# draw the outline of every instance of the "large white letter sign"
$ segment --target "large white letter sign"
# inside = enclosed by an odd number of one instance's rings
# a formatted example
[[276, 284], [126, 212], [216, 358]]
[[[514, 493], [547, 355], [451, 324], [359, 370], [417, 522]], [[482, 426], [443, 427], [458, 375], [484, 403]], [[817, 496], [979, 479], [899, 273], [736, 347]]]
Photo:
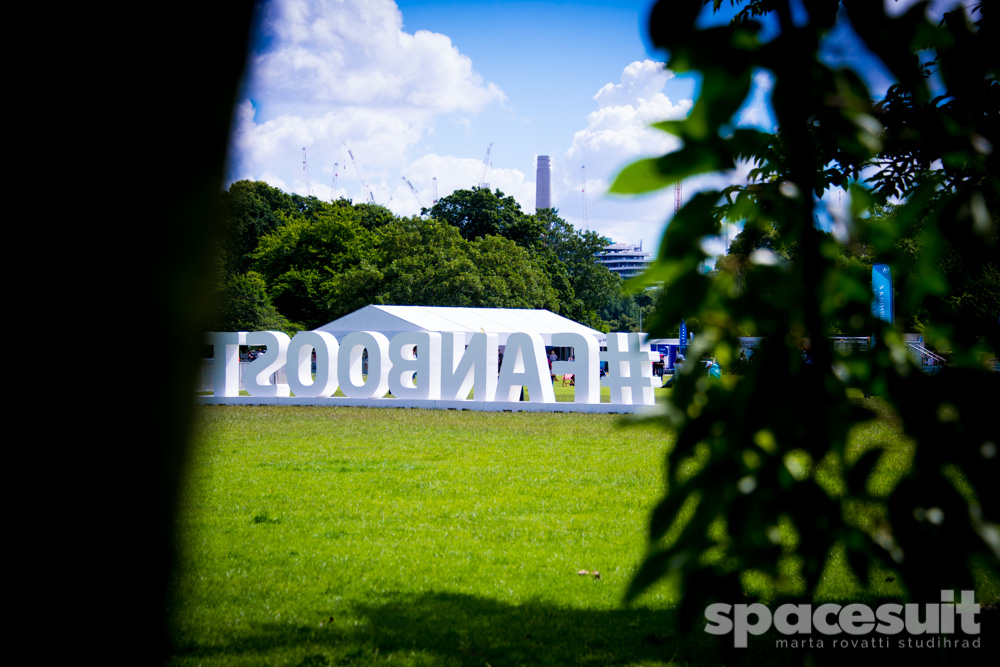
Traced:
[[507, 340], [504, 358], [498, 381], [497, 395], [501, 401], [514, 402], [518, 401], [521, 387], [526, 387], [529, 392], [529, 402], [538, 403], [555, 403], [555, 398], [544, 350], [544, 342], [539, 334], [531, 333], [511, 333]]
[[246, 344], [246, 332], [212, 332], [207, 335], [207, 342], [213, 346], [213, 366], [212, 370], [213, 386], [213, 392], [214, 396], [231, 397], [239, 396], [239, 346]]
[[258, 346], [263, 345], [267, 347], [266, 351], [250, 363], [244, 378], [244, 384], [249, 394], [255, 397], [290, 397], [289, 385], [282, 383], [270, 384], [269, 376], [279, 370], [286, 362], [289, 337], [282, 332], [274, 331], [259, 331], [246, 333], [246, 344], [250, 346]]
[[611, 388], [610, 403], [641, 405], [654, 405], [653, 388], [659, 385], [657, 379], [652, 377], [652, 362], [659, 359], [657, 353], [644, 348], [646, 344], [646, 335], [635, 333], [608, 333], [607, 350], [600, 353], [601, 360], [609, 362], [609, 370], [602, 382]]
[[[389, 371], [388, 354], [389, 342], [385, 335], [377, 332], [364, 331], [350, 333], [343, 338], [339, 349], [337, 374], [340, 388], [345, 397], [366, 399], [383, 397], [388, 392], [388, 375]], [[368, 352], [367, 362], [368, 366], [367, 379], [363, 375], [362, 359], [365, 348]]]
[[467, 400], [470, 390], [474, 390], [474, 400], [491, 402], [495, 399], [497, 388], [498, 334], [475, 333], [463, 352], [464, 336], [445, 331], [442, 335], [442, 353], [440, 369], [441, 377], [441, 398], [448, 400]]
[[[393, 337], [389, 345], [389, 360], [392, 365], [388, 378], [389, 391], [397, 398], [436, 400], [440, 397], [441, 374], [440, 369], [441, 333], [421, 331], [400, 333]], [[413, 382], [416, 375], [417, 381]]]
[[552, 346], [557, 347], [570, 347], [574, 348], [575, 361], [553, 361], [552, 370], [557, 376], [569, 373], [574, 374], [574, 402], [588, 404], [600, 403], [600, 388], [598, 367], [600, 363], [600, 347], [596, 338], [576, 333], [557, 333], [552, 335]]
[[[323, 331], [302, 331], [291, 339], [280, 331], [206, 333], [206, 341], [214, 346], [213, 395], [195, 397], [200, 404], [266, 404], [428, 408], [435, 409], [516, 410], [608, 413], [613, 412], [642, 412], [654, 403], [654, 388], [660, 384], [652, 375], [652, 363], [658, 355], [649, 350], [644, 334], [609, 333], [607, 351], [600, 352], [600, 339], [579, 333], [552, 332], [551, 345], [574, 350], [575, 360], [547, 362], [542, 334], [517, 332], [507, 333], [506, 348], [498, 370], [499, 334], [419, 331], [393, 332], [391, 343], [385, 334], [372, 331], [348, 332], [340, 340]], [[573, 403], [556, 403], [551, 373], [575, 375]], [[266, 351], [248, 364], [239, 362], [239, 350], [243, 345], [266, 347]], [[610, 386], [611, 403], [601, 404], [601, 385]], [[611, 364], [606, 379], [598, 379], [601, 362]], [[522, 389], [530, 393], [529, 403], [518, 402]], [[251, 396], [239, 396], [242, 383]], [[332, 396], [339, 387], [345, 396]], [[281, 382], [271, 377], [280, 371]], [[315, 377], [311, 362], [315, 358]]]
[[[329, 397], [337, 390], [337, 364], [339, 345], [333, 335], [327, 332], [303, 331], [298, 333], [292, 338], [287, 351], [287, 379], [291, 392], [297, 396], [306, 397]], [[315, 381], [312, 377], [311, 360], [313, 349], [316, 353], [316, 372]]]

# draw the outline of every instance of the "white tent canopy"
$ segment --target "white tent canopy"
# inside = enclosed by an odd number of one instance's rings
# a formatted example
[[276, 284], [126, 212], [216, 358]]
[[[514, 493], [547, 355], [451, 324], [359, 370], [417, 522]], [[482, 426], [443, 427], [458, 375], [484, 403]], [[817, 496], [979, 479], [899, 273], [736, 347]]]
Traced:
[[608, 335], [547, 310], [414, 306], [369, 305], [314, 330], [331, 333], [340, 341], [346, 334], [357, 331], [376, 331], [391, 339], [397, 333], [415, 331], [452, 332], [466, 334], [466, 344], [473, 333], [498, 333], [500, 345], [505, 345], [509, 334], [517, 332], [538, 333], [548, 347], [552, 345], [551, 336], [555, 333], [570, 332], [593, 336], [604, 346]]

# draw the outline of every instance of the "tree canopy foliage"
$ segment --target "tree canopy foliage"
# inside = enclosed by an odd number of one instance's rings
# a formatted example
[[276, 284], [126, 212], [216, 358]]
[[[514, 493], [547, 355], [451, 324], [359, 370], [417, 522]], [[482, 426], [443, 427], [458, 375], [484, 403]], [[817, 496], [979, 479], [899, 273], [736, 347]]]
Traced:
[[457, 228], [464, 239], [472, 240], [491, 235], [507, 238], [524, 247], [533, 247], [543, 237], [544, 225], [537, 217], [525, 214], [512, 196], [507, 196], [498, 189], [493, 192], [485, 188], [474, 187], [470, 190], [459, 190], [440, 199], [429, 209], [422, 210], [432, 218], [445, 222]]
[[[702, 329], [693, 354], [712, 350], [724, 366], [736, 359], [738, 331], [749, 326], [764, 340], [745, 376], [711, 382], [687, 367], [671, 398], [667, 420], [678, 440], [668, 457], [668, 491], [651, 518], [649, 556], [631, 584], [630, 599], [664, 576], [683, 586], [682, 616], [696, 623], [709, 603], [814, 596], [824, 570], [841, 554], [864, 587], [873, 571], [892, 572], [903, 595], [917, 602], [936, 602], [941, 589], [977, 588], [1000, 579], [999, 490], [996, 419], [984, 401], [1000, 396], [1000, 375], [988, 368], [1000, 348], [997, 304], [998, 226], [1000, 211], [1000, 61], [994, 16], [985, 5], [949, 12], [939, 24], [926, 19], [924, 2], [891, 17], [881, 1], [733, 0], [737, 18], [724, 26], [698, 20], [700, 12], [718, 10], [723, 0], [660, 0], [651, 13], [649, 28], [653, 43], [668, 51], [670, 70], [702, 74], [700, 95], [687, 118], [655, 125], [683, 140], [679, 151], [626, 166], [611, 189], [627, 193], [647, 192], [698, 174], [723, 173], [745, 160], [753, 166], [746, 184], [695, 194], [669, 222], [651, 278], [664, 281], [665, 294], [653, 333], [664, 334], [683, 318], [699, 317]], [[890, 403], [915, 446], [912, 469], [887, 495], [869, 487], [883, 450], [849, 450], [848, 433], [872, 417], [863, 400], [847, 398], [850, 386]], [[920, 322], [926, 345], [946, 353], [950, 364], [935, 376], [922, 373], [908, 354], [901, 327], [872, 318], [870, 265], [876, 261], [893, 265], [900, 309]], [[896, 79], [884, 100], [874, 100], [858, 72], [848, 65], [829, 65], [820, 54], [834, 27], [852, 32]], [[773, 76], [774, 133], [733, 126], [758, 71]], [[719, 234], [722, 222], [743, 222], [744, 232], [712, 276], [701, 273], [703, 239]], [[839, 237], [819, 229], [822, 195], [836, 186], [849, 192], [852, 217]], [[828, 336], [838, 330], [853, 336], [874, 336], [871, 353], [836, 351]], [[743, 586], [750, 571], [765, 577], [769, 585], [751, 591]], [[837, 489], [823, 483], [818, 469], [840, 471]], [[778, 33], [767, 42], [761, 39], [762, 20], [774, 21]]]
[[286, 193], [265, 184], [239, 181], [223, 194], [227, 232], [220, 261], [220, 328], [230, 331], [281, 324], [282, 329], [314, 328], [369, 304], [526, 308], [544, 308], [604, 331], [610, 324], [638, 324], [617, 318], [615, 307], [635, 310], [635, 299], [650, 300], [624, 291], [620, 279], [594, 260], [596, 254], [607, 242], [595, 233], [578, 231], [551, 209], [527, 215], [512, 197], [485, 189], [459, 190], [441, 199], [421, 217], [400, 218], [384, 207], [367, 203], [355, 204], [343, 199], [330, 203]]

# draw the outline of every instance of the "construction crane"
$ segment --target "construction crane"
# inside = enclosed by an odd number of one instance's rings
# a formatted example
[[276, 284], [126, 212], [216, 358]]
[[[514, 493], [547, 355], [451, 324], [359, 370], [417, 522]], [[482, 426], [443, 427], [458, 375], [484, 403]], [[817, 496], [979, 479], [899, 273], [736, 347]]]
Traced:
[[433, 201], [432, 206], [438, 204], [438, 190], [437, 177], [433, 177]]
[[334, 162], [334, 173], [332, 183], [331, 199], [331, 203], [334, 203], [335, 200], [337, 183], [339, 168], [339, 162]]
[[486, 155], [484, 159], [482, 173], [478, 184], [479, 188], [489, 190], [490, 184], [487, 179], [487, 174], [490, 164], [489, 160], [493, 144], [493, 142], [491, 142], [486, 152]]
[[424, 207], [423, 203], [418, 194], [417, 191], [410, 181], [403, 175], [402, 179], [407, 185], [413, 194], [417, 201], [422, 210]]
[[364, 190], [368, 196], [369, 202], [375, 204], [375, 199], [372, 191], [365, 179], [363, 175], [362, 169], [352, 152], [347, 146], [345, 141], [343, 144], [348, 153], [353, 164], [362, 186], [363, 186]]
[[308, 166], [306, 153], [306, 149], [304, 146], [302, 149], [303, 154], [303, 158], [302, 162], [303, 166], [303, 170], [305, 173], [307, 184], [307, 196], [312, 196], [311, 189], [311, 185], [309, 177]]
[[582, 177], [582, 186], [581, 190], [582, 196], [582, 204], [583, 220], [585, 231], [589, 231], [588, 220], [587, 198], [586, 195], [586, 182], [585, 165], [581, 165]]

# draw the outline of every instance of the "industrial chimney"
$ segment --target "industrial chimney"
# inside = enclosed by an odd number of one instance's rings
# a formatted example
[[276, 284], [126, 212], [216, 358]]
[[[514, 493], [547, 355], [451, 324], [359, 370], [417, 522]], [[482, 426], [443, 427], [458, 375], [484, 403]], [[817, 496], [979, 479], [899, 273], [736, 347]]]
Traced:
[[536, 210], [551, 208], [550, 167], [550, 160], [549, 156], [537, 156], [536, 179]]

